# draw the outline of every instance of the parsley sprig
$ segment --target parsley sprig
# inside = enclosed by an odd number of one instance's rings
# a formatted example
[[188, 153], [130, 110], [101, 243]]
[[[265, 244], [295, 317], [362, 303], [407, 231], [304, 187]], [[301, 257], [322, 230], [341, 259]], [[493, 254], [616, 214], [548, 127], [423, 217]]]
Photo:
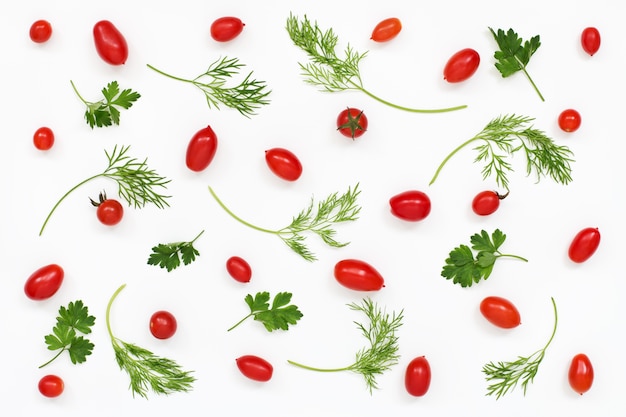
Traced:
[[[441, 275], [447, 279], [452, 279], [454, 284], [459, 284], [463, 287], [468, 287], [475, 283], [488, 279], [492, 272], [496, 261], [500, 258], [505, 257], [509, 257], [518, 259], [527, 262], [527, 259], [517, 255], [500, 253], [499, 249], [506, 239], [506, 235], [501, 230], [497, 229], [490, 235], [484, 230], [471, 236], [471, 248], [463, 244], [455, 248], [449, 253], [449, 257], [445, 261], [446, 264], [442, 269]], [[472, 250], [477, 251], [476, 257]]]
[[303, 232], [311, 232], [317, 235], [328, 245], [332, 247], [345, 247], [349, 242], [344, 243], [336, 241], [334, 237], [336, 233], [332, 226], [339, 223], [357, 220], [361, 208], [355, 203], [360, 192], [357, 185], [353, 188], [348, 188], [347, 192], [339, 196], [336, 192], [317, 204], [317, 210], [314, 210], [314, 201], [312, 197], [309, 206], [294, 217], [289, 225], [277, 230], [272, 230], [259, 227], [248, 222], [235, 215], [218, 197], [211, 187], [209, 187], [210, 193], [218, 203], [228, 214], [241, 223], [256, 230], [277, 235], [295, 252], [308, 261], [316, 261], [316, 257], [304, 243], [306, 237]]
[[181, 258], [184, 265], [187, 265], [195, 261], [196, 257], [200, 255], [199, 251], [193, 246], [194, 242], [204, 233], [203, 229], [195, 238], [190, 241], [177, 242], [164, 244], [159, 244], [156, 246], [152, 247], [152, 252], [149, 256], [147, 263], [150, 265], [156, 265], [166, 269], [170, 272], [180, 266], [181, 262]]
[[86, 110], [84, 116], [87, 123], [91, 128], [111, 126], [112, 124], [119, 125], [120, 121], [120, 109], [129, 109], [141, 96], [138, 92], [128, 89], [121, 90], [117, 81], [111, 81], [101, 91], [104, 98], [95, 102], [91, 102], [84, 99], [78, 91], [74, 83], [70, 80], [71, 85], [75, 93], [78, 97], [86, 106]]
[[359, 91], [384, 104], [400, 110], [422, 113], [438, 113], [459, 110], [467, 107], [466, 105], [437, 109], [418, 109], [401, 106], [383, 99], [364, 88], [359, 67], [360, 62], [368, 53], [360, 53], [356, 51], [348, 44], [344, 52], [345, 58], [338, 57], [335, 50], [339, 39], [332, 29], [322, 30], [316, 22], [311, 22], [305, 15], [301, 21], [291, 13], [286, 24], [286, 29], [293, 43], [308, 55], [310, 62], [306, 64], [298, 63], [306, 82], [318, 87], [327, 92], [338, 92], [352, 90]]
[[280, 292], [275, 295], [270, 308], [270, 296], [269, 292], [259, 292], [253, 297], [250, 293], [245, 297], [245, 301], [251, 312], [227, 330], [232, 330], [251, 317], [263, 324], [267, 331], [271, 332], [274, 330], [288, 330], [290, 325], [295, 325], [303, 315], [296, 305], [290, 304], [292, 296], [290, 292]]

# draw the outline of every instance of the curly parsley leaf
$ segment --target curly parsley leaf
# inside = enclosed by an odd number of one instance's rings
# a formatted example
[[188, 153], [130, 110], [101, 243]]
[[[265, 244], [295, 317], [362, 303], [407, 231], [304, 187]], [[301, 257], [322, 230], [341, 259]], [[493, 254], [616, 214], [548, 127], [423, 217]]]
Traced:
[[91, 102], [84, 99], [80, 94], [72, 81], [70, 81], [75, 93], [86, 106], [86, 110], [84, 116], [87, 123], [92, 129], [95, 127], [103, 127], [120, 124], [120, 109], [129, 109], [141, 96], [138, 92], [128, 89], [121, 90], [117, 81], [109, 82], [101, 91], [104, 98], [95, 102]]
[[186, 242], [177, 242], [165, 244], [159, 244], [153, 247], [147, 262], [150, 265], [157, 265], [162, 268], [166, 268], [168, 272], [170, 272], [180, 266], [182, 258], [183, 265], [187, 265], [195, 261], [196, 257], [200, 255], [199, 251], [193, 246], [194, 242], [204, 233], [203, 229], [193, 240]]
[[303, 315], [296, 305], [290, 304], [292, 296], [292, 294], [287, 292], [281, 292], [276, 294], [270, 306], [270, 294], [267, 292], [259, 292], [253, 297], [250, 293], [245, 297], [245, 301], [250, 309], [250, 313], [230, 328], [227, 330], [229, 331], [235, 328], [248, 318], [252, 317], [263, 324], [267, 331], [280, 330], [288, 330], [290, 325], [295, 325]]

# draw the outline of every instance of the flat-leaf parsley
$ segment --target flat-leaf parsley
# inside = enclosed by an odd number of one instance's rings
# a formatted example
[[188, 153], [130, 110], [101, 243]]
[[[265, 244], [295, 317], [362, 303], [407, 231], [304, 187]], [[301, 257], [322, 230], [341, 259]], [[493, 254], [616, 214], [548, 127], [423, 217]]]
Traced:
[[269, 292], [259, 292], [253, 297], [250, 293], [245, 297], [245, 301], [251, 312], [230, 328], [227, 331], [231, 331], [247, 319], [251, 317], [263, 324], [267, 331], [280, 330], [288, 330], [290, 325], [295, 325], [303, 315], [295, 304], [289, 304], [293, 294], [286, 292], [281, 292], [276, 294], [270, 308], [270, 296]]
[[91, 128], [111, 126], [112, 124], [119, 125], [120, 121], [120, 109], [129, 109], [141, 96], [139, 93], [129, 89], [120, 90], [118, 82], [116, 81], [109, 82], [101, 91], [104, 98], [95, 102], [91, 102], [84, 99], [78, 91], [73, 81], [70, 81], [75, 93], [78, 97], [86, 106], [86, 110], [84, 116], [87, 123]]

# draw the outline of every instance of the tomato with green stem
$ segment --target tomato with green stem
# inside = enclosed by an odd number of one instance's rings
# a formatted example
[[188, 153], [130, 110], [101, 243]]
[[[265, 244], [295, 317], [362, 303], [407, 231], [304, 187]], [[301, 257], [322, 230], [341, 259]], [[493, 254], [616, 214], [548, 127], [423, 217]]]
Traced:
[[373, 30], [370, 39], [376, 42], [385, 42], [389, 41], [394, 38], [399, 34], [402, 29], [402, 25], [401, 20], [395, 17], [391, 17], [383, 20], [378, 23]]
[[336, 122], [337, 130], [344, 136], [354, 139], [360, 137], [367, 131], [368, 125], [368, 119], [362, 110], [355, 108], [348, 107], [339, 113]]
[[496, 191], [487, 190], [479, 192], [473, 199], [472, 202], [472, 209], [475, 214], [482, 216], [493, 214], [499, 207], [501, 201], [509, 195], [509, 190], [505, 194], [501, 194]]
[[54, 133], [49, 127], [39, 127], [35, 132], [33, 136], [33, 143], [36, 149], [44, 151], [51, 149], [54, 143], [55, 138]]
[[50, 264], [39, 268], [30, 275], [26, 281], [24, 288], [24, 291], [27, 297], [33, 300], [44, 300], [50, 298], [58, 291], [62, 284], [64, 279], [64, 271], [62, 267], [57, 264]]
[[583, 50], [591, 56], [598, 52], [601, 44], [601, 37], [598, 29], [594, 27], [587, 27], [582, 31], [581, 36], [581, 43]]
[[572, 132], [576, 131], [580, 127], [582, 119], [580, 114], [577, 110], [573, 109], [567, 109], [562, 111], [559, 115], [558, 120], [558, 124], [561, 129], [565, 132]]
[[208, 126], [196, 132], [188, 144], [186, 155], [186, 166], [191, 170], [195, 172], [200, 172], [207, 168], [214, 158], [217, 150], [218, 142], [217, 136], [211, 127]]
[[410, 361], [405, 371], [405, 387], [407, 392], [411, 395], [417, 397], [423, 396], [428, 392], [431, 381], [431, 370], [430, 365], [425, 356], [418, 356]]
[[346, 259], [338, 261], [334, 268], [334, 276], [338, 283], [347, 288], [357, 291], [377, 291], [384, 287], [384, 278], [373, 266], [366, 262], [358, 259]]
[[592, 386], [594, 378], [594, 370], [591, 362], [588, 356], [583, 353], [579, 353], [572, 358], [568, 372], [568, 381], [572, 389], [576, 392], [581, 395], [588, 391]]
[[52, 33], [52, 27], [49, 21], [41, 19], [34, 22], [31, 26], [29, 31], [29, 35], [31, 40], [36, 43], [44, 43], [48, 41], [51, 37]]
[[236, 359], [236, 364], [241, 373], [249, 379], [260, 382], [267, 382], [272, 378], [273, 372], [273, 367], [270, 362], [256, 355], [244, 355]]
[[105, 62], [111, 65], [122, 65], [126, 63], [129, 54], [127, 41], [123, 35], [113, 23], [107, 20], [101, 20], [96, 23], [93, 28], [93, 35], [95, 47], [98, 54]]
[[596, 251], [599, 246], [601, 236], [598, 228], [592, 227], [588, 227], [579, 231], [571, 241], [568, 251], [568, 255], [571, 260], [576, 263], [581, 263], [587, 261]]
[[159, 310], [152, 314], [151, 318], [150, 316], [149, 327], [150, 331], [153, 336], [158, 339], [168, 339], [172, 337], [176, 333], [177, 329], [177, 321], [174, 315], [168, 311], [163, 310]]
[[42, 395], [49, 398], [54, 398], [59, 396], [63, 393], [64, 389], [64, 383], [63, 379], [56, 375], [50, 374], [51, 375], [46, 375], [39, 380], [38, 387], [39, 390]]
[[222, 42], [227, 42], [236, 38], [243, 30], [245, 25], [240, 18], [230, 16], [225, 16], [217, 19], [211, 24], [210, 31], [211, 36], [215, 41]]
[[265, 151], [265, 156], [266, 162], [269, 168], [275, 175], [284, 180], [289, 181], [295, 181], [301, 176], [303, 169], [301, 162], [295, 154], [288, 149], [276, 147], [278, 148], [272, 148]]
[[106, 194], [103, 190], [100, 194], [97, 202], [90, 198], [90, 201], [93, 206], [97, 208], [96, 213], [98, 219], [103, 225], [110, 226], [114, 226], [121, 222], [124, 213], [124, 209], [122, 205], [118, 200], [107, 198]]
[[402, 220], [415, 222], [425, 219], [429, 214], [431, 210], [431, 201], [427, 194], [421, 191], [415, 190], [410, 190], [397, 194], [390, 198], [389, 202], [392, 214]]
[[233, 256], [228, 258], [226, 262], [226, 267], [227, 271], [232, 278], [237, 281], [242, 283], [246, 283], [251, 280], [252, 272], [251, 268], [249, 264], [246, 260], [241, 257], [237, 256]]
[[488, 296], [483, 299], [480, 304], [480, 312], [491, 324], [504, 329], [511, 329], [521, 325], [521, 317], [519, 312], [513, 303], [503, 297], [493, 296]]
[[480, 62], [480, 56], [478, 52], [471, 48], [465, 48], [452, 55], [448, 60], [443, 71], [444, 80], [450, 83], [456, 83], [464, 81], [470, 78], [478, 69]]

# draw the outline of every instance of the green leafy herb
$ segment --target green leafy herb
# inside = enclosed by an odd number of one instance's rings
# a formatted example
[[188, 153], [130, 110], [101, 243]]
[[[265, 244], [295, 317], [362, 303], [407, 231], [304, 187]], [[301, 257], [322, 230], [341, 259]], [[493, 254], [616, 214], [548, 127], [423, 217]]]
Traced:
[[106, 325], [115, 355], [116, 360], [121, 370], [125, 371], [130, 376], [130, 387], [133, 397], [137, 394], [147, 399], [149, 391], [159, 394], [169, 395], [175, 392], [188, 392], [192, 390], [192, 385], [195, 380], [191, 371], [185, 371], [174, 360], [157, 356], [147, 349], [126, 342], [113, 335], [110, 322], [110, 312], [114, 300], [125, 287], [125, 283], [117, 289], [109, 301], [106, 311]]
[[382, 99], [364, 88], [359, 67], [360, 61], [368, 54], [356, 52], [349, 44], [344, 51], [345, 58], [338, 57], [335, 49], [339, 39], [332, 29], [323, 31], [316, 22], [311, 22], [305, 15], [302, 21], [291, 13], [287, 20], [286, 29], [293, 43], [308, 55], [310, 62], [306, 64], [298, 63], [306, 82], [318, 87], [327, 92], [337, 92], [353, 90], [359, 91], [384, 104], [404, 111], [424, 113], [435, 113], [446, 112], [463, 109], [467, 105], [438, 109], [418, 109], [401, 106]]
[[507, 159], [520, 150], [525, 156], [527, 176], [534, 171], [538, 181], [543, 177], [551, 177], [554, 181], [566, 185], [572, 180], [570, 163], [573, 162], [573, 154], [567, 146], [559, 146], [542, 131], [534, 128], [529, 124], [535, 119], [533, 118], [512, 114], [498, 117], [490, 121], [480, 133], [464, 142], [452, 151], [440, 164], [430, 182], [432, 186], [445, 164], [458, 152], [466, 146], [474, 142], [482, 142], [473, 149], [479, 152], [474, 162], [484, 162], [485, 165], [482, 170], [483, 180], [494, 174], [497, 185], [508, 189], [509, 183], [507, 174], [514, 169]]
[[55, 210], [68, 195], [81, 186], [90, 181], [102, 177], [111, 179], [118, 183], [118, 194], [127, 201], [128, 205], [139, 209], [148, 203], [152, 203], [161, 209], [169, 205], [166, 199], [170, 197], [157, 192], [157, 188], [166, 188], [170, 180], [157, 174], [154, 170], [148, 168], [146, 159], [140, 161], [127, 155], [130, 146], [123, 146], [118, 149], [117, 144], [111, 153], [105, 152], [108, 161], [108, 165], [105, 170], [82, 181], [66, 192], [53, 207], [46, 218], [39, 233], [40, 237]]
[[70, 359], [73, 364], [82, 363], [86, 361], [86, 357], [92, 354], [95, 345], [78, 333], [81, 333], [85, 335], [91, 333], [91, 328], [95, 322], [95, 317], [88, 314], [88, 306], [85, 306], [81, 300], [69, 303], [67, 307], [61, 306], [59, 309], [56, 325], [54, 326], [51, 334], [45, 336], [45, 342], [49, 350], [53, 351], [60, 350], [52, 359], [38, 367], [41, 368], [51, 363], [65, 351], [69, 353]]
[[245, 297], [245, 301], [250, 309], [250, 313], [230, 328], [228, 330], [229, 332], [251, 317], [263, 324], [267, 331], [279, 330], [288, 330], [290, 324], [294, 326], [303, 315], [296, 305], [289, 304], [293, 294], [286, 292], [281, 292], [276, 294], [273, 300], [270, 309], [270, 294], [267, 292], [258, 292], [253, 298], [250, 293]]
[[351, 371], [362, 375], [371, 394], [377, 387], [376, 376], [382, 374], [398, 363], [399, 358], [398, 349], [398, 339], [396, 332], [402, 324], [403, 312], [388, 314], [367, 297], [361, 304], [352, 303], [348, 305], [352, 310], [364, 313], [369, 321], [368, 326], [355, 322], [370, 345], [357, 352], [355, 362], [347, 367], [335, 368], [318, 368], [305, 365], [289, 360], [288, 363], [309, 370], [321, 372], [330, 372]]
[[500, 49], [494, 53], [494, 58], [498, 61], [494, 64], [500, 72], [503, 78], [511, 75], [521, 70], [530, 82], [542, 101], [546, 101], [542, 95], [526, 69], [531, 57], [541, 45], [539, 34], [524, 42], [512, 28], [506, 32], [499, 28], [496, 33], [490, 26], [489, 29]]
[[529, 383], [532, 383], [538, 371], [540, 364], [544, 358], [547, 348], [551, 343], [556, 333], [558, 321], [557, 308], [553, 297], [552, 300], [554, 315], [554, 325], [552, 333], [548, 341], [544, 347], [527, 356], [519, 356], [515, 361], [509, 362], [491, 362], [485, 365], [482, 370], [486, 377], [487, 382], [491, 383], [487, 389], [487, 395], [496, 395], [496, 400], [510, 391], [512, 391], [520, 382], [525, 396]]
[[229, 210], [226, 206], [217, 196], [211, 187], [209, 187], [210, 193], [222, 208], [235, 219], [241, 223], [256, 230], [277, 235], [295, 252], [308, 261], [313, 261], [317, 259], [304, 243], [305, 239], [303, 232], [311, 232], [317, 235], [328, 245], [332, 247], [342, 247], [348, 244], [339, 242], [334, 238], [336, 231], [332, 228], [333, 224], [357, 220], [360, 209], [356, 202], [357, 197], [360, 193], [357, 183], [354, 189], [348, 188], [347, 192], [340, 196], [335, 193], [318, 203], [316, 212], [314, 209], [314, 202], [312, 197], [309, 206], [294, 217], [289, 225], [281, 229], [273, 230], [258, 227], [242, 219]]
[[73, 89], [77, 96], [86, 106], [85, 119], [90, 128], [111, 126], [112, 124], [119, 125], [120, 119], [120, 109], [129, 109], [142, 95], [129, 89], [120, 90], [119, 85], [117, 81], [113, 81], [107, 84], [101, 91], [104, 98], [95, 102], [91, 102], [84, 99], [80, 94], [72, 81], [70, 81]]
[[[501, 253], [499, 249], [506, 239], [506, 235], [497, 228], [491, 236], [484, 230], [471, 236], [471, 247], [462, 244], [451, 251], [442, 270], [441, 275], [447, 279], [452, 279], [454, 284], [459, 284], [463, 287], [471, 286], [474, 283], [478, 283], [481, 279], [485, 280], [491, 275], [494, 265], [498, 258], [505, 257], [509, 257], [518, 259], [527, 262], [525, 258], [515, 255]], [[477, 252], [475, 258], [472, 249]]]
[[209, 108], [219, 109], [221, 104], [236, 110], [241, 114], [247, 117], [255, 115], [255, 111], [263, 105], [269, 104], [267, 97], [271, 92], [267, 88], [266, 83], [252, 78], [253, 71], [249, 73], [240, 83], [234, 86], [226, 86], [227, 80], [238, 74], [240, 70], [244, 65], [236, 58], [223, 57], [210, 64], [206, 72], [192, 79], [181, 78], [164, 72], [148, 64], [149, 68], [169, 78], [194, 85], [204, 93]]
[[180, 266], [181, 258], [185, 266], [195, 261], [196, 257], [200, 255], [199, 251], [193, 246], [194, 242], [204, 233], [203, 229], [193, 240], [186, 242], [179, 242], [164, 244], [159, 244], [153, 247], [147, 262], [150, 265], [157, 265], [162, 268], [166, 268], [168, 272], [170, 272]]

